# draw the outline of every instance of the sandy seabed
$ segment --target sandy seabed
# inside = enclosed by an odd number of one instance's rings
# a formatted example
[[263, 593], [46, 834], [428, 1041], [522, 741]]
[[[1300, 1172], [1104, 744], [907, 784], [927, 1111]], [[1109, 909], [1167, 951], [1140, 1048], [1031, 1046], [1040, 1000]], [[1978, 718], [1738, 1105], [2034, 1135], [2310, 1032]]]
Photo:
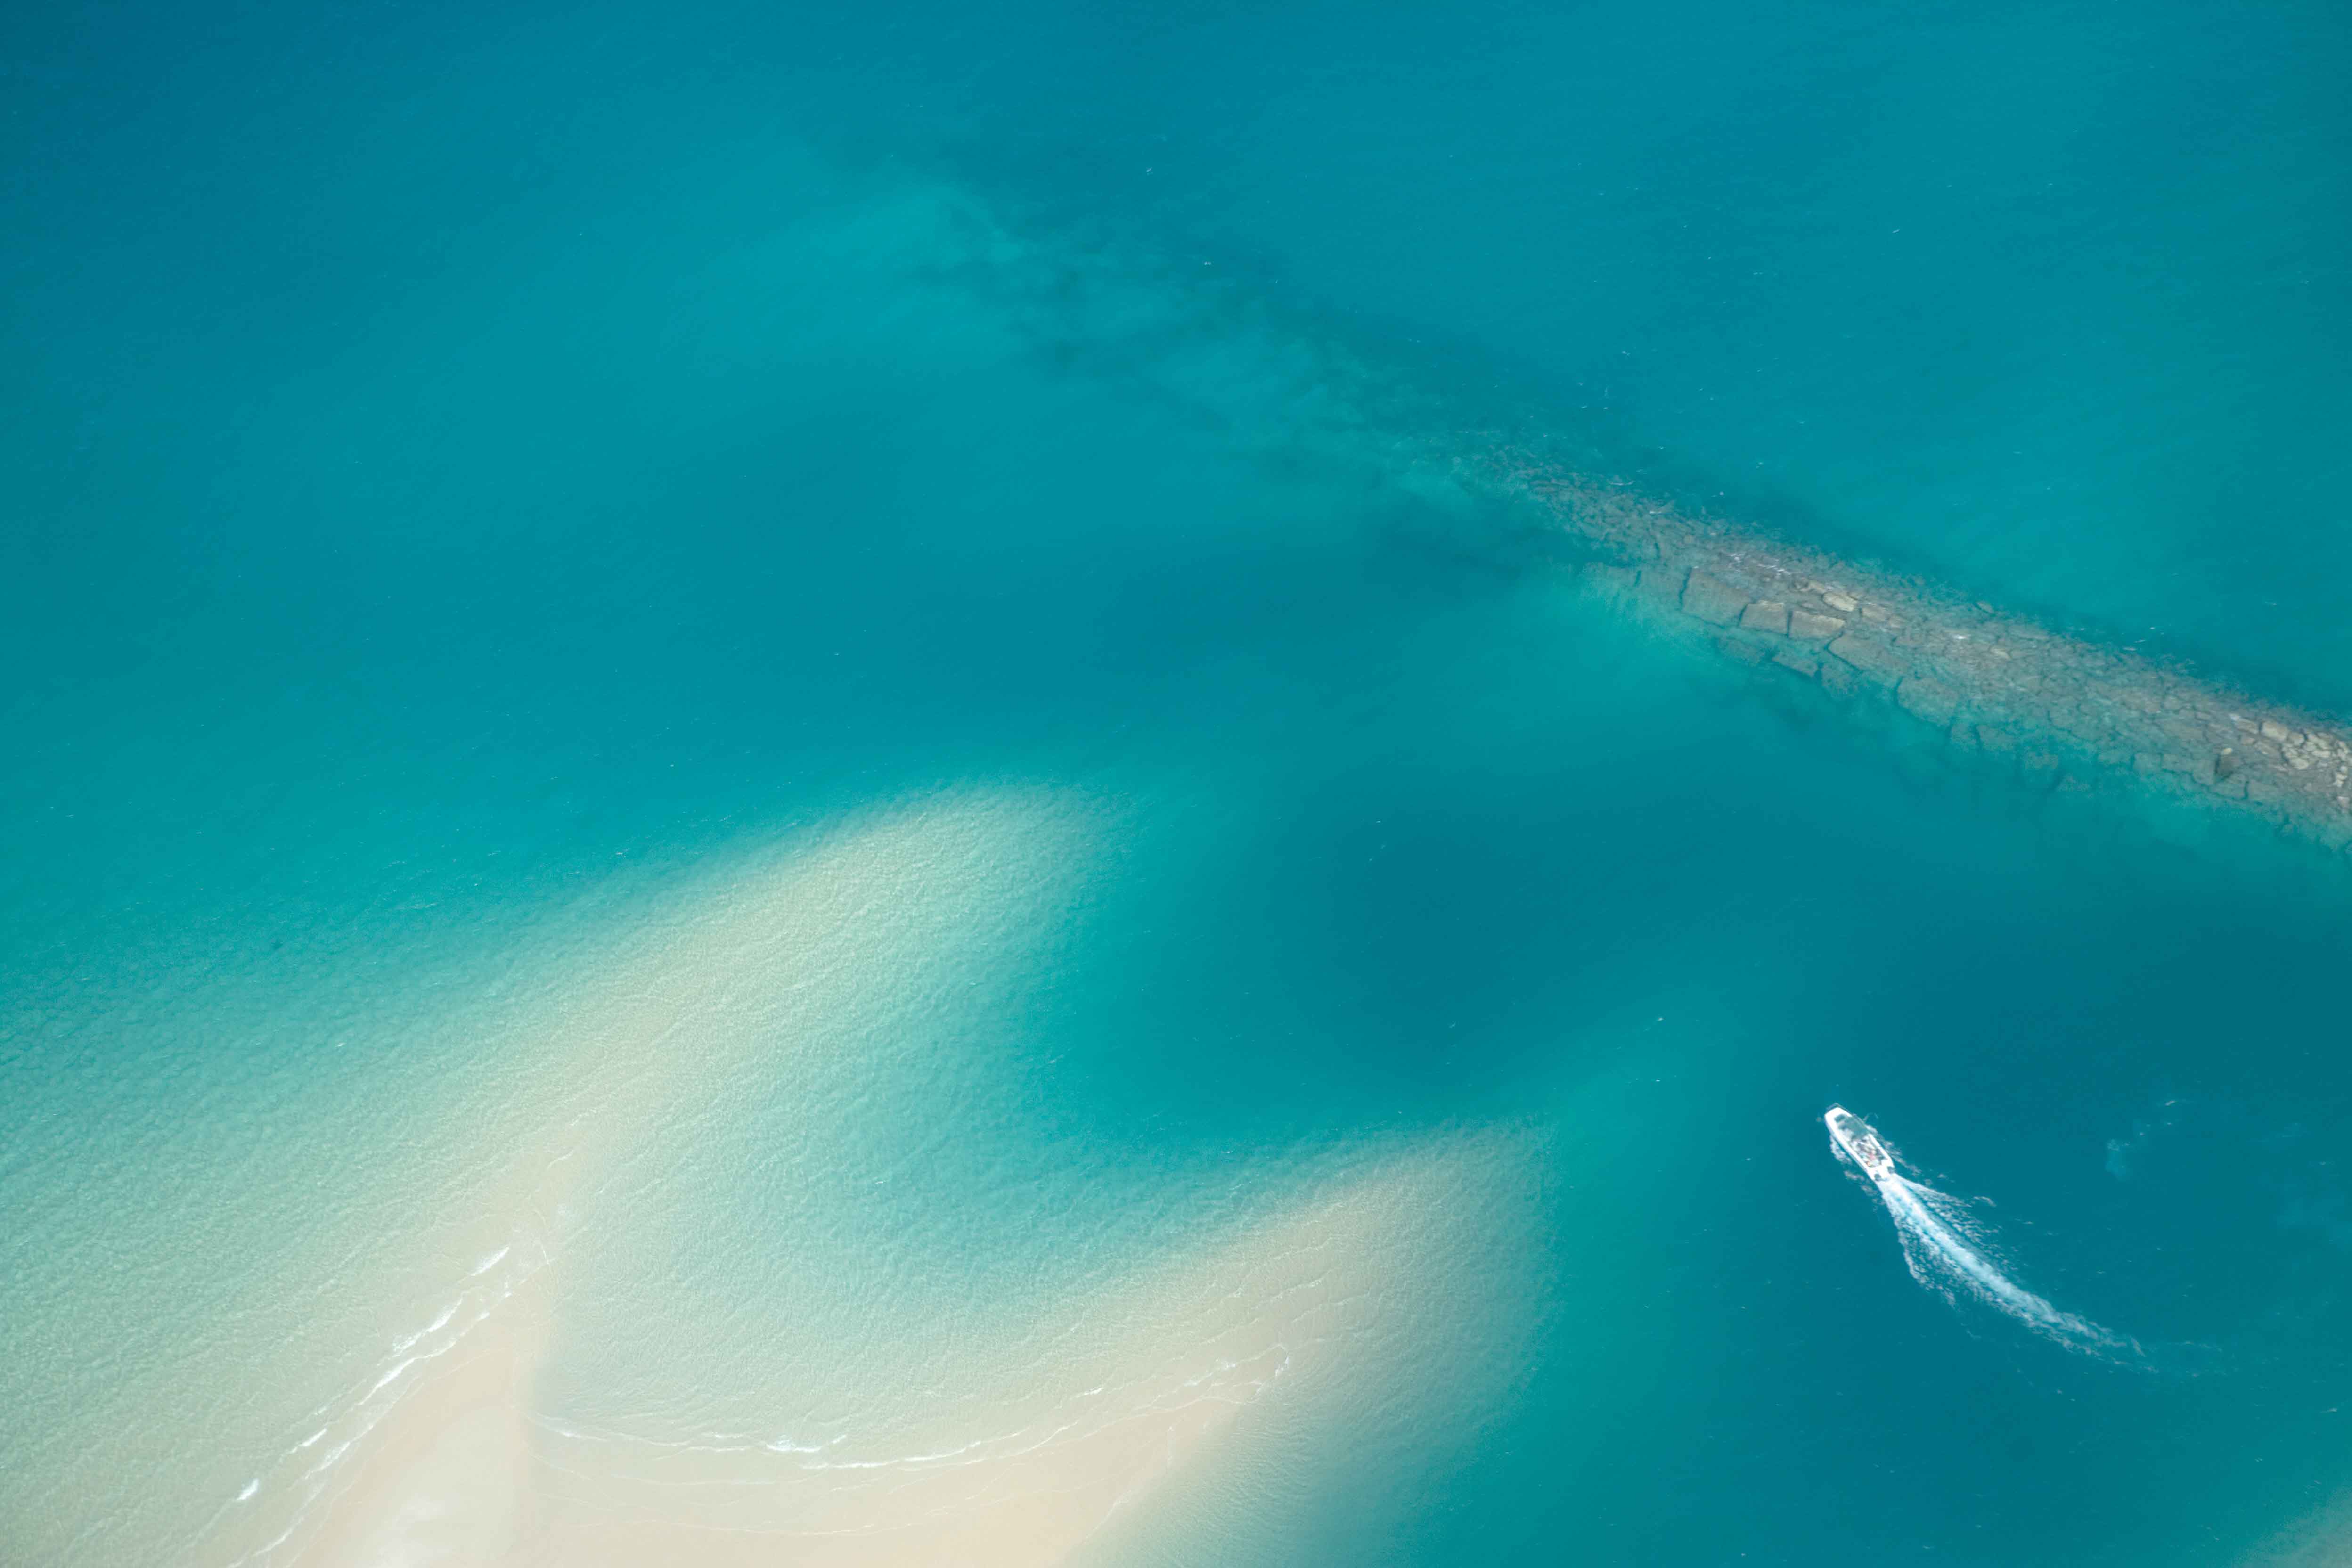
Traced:
[[[1056, 896], [1045, 866], [1069, 860], [1071, 813], [1033, 799], [930, 801], [835, 830], [817, 844], [716, 872], [575, 1002], [557, 1026], [581, 1048], [556, 1054], [540, 1131], [496, 1152], [504, 1182], [429, 1241], [456, 1300], [367, 1390], [226, 1509], [206, 1541], [205, 1560], [253, 1564], [1031, 1564], [1116, 1557], [1157, 1531], [1226, 1531], [1301, 1492], [1335, 1442], [1407, 1414], [1433, 1431], [1474, 1420], [1502, 1367], [1465, 1322], [1494, 1315], [1480, 1282], [1509, 1295], [1507, 1226], [1486, 1224], [1527, 1174], [1521, 1141], [1507, 1132], [1459, 1131], [1353, 1157], [1347, 1166], [1287, 1178], [1244, 1217], [1195, 1228], [1182, 1244], [1038, 1295], [1009, 1314], [950, 1324], [953, 1350], [905, 1339], [921, 1314], [877, 1314], [869, 1331], [810, 1341], [775, 1391], [780, 1406], [804, 1407], [812, 1386], [854, 1418], [811, 1442], [698, 1437], [580, 1424], [551, 1411], [544, 1387], [568, 1355], [569, 1237], [599, 1222], [599, 1191], [616, 1170], [690, 1136], [747, 1065], [772, 1077], [776, 1049], [829, 1049], [954, 980], [952, 953], [1020, 926]], [[874, 1258], [898, 1290], [926, 1289], [921, 1259]], [[778, 1380], [773, 1361], [728, 1394], [738, 1410]]]
[[551, 1297], [540, 1290], [483, 1323], [387, 1420], [318, 1536], [289, 1561], [361, 1564], [564, 1563], [1031, 1564], [1067, 1561], [1147, 1518], [1165, 1489], [1216, 1489], [1235, 1447], [1264, 1448], [1241, 1428], [1260, 1406], [1275, 1401], [1341, 1418], [1431, 1351], [1410, 1341], [1428, 1316], [1397, 1332], [1398, 1295], [1434, 1291], [1449, 1258], [1447, 1209], [1496, 1152], [1474, 1140], [1405, 1154], [1193, 1258], [1156, 1268], [1097, 1300], [1059, 1303], [1074, 1352], [1042, 1367], [979, 1357], [953, 1405], [996, 1408], [1002, 1418], [988, 1430], [926, 1430], [915, 1453], [853, 1436], [817, 1456], [743, 1446], [678, 1447], [577, 1434], [533, 1416], [532, 1380], [550, 1342]]

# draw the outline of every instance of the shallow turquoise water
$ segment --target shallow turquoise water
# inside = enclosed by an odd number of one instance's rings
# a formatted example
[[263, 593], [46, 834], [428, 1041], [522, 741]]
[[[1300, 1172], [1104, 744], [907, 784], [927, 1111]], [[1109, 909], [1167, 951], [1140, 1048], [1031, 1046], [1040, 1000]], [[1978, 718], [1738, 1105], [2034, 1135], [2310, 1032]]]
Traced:
[[[1207, 1243], [1307, 1178], [1470, 1127], [1526, 1134], [1490, 1274], [1447, 1280], [1478, 1376], [1427, 1374], [1303, 1423], [1215, 1562], [1782, 1562], [1896, 1552], [1982, 1563], [2235, 1563], [2331, 1500], [2347, 1477], [2346, 883], [2300, 850], [2017, 795], [1843, 719], [1771, 702], [1584, 601], [1540, 546], [1414, 470], [1394, 441], [1529, 422], [1744, 516], [2180, 656], [2280, 696], [2352, 707], [2339, 595], [2346, 309], [2325, 268], [2343, 227], [2341, 24], [2318, 7], [2219, 21], [2179, 9], [1356, 11], [1238, 11], [512, 14], [81, 12], [13, 41], [12, 312], [4, 902], [6, 1335], [0, 1534], [26, 1561], [225, 1560], [214, 1512], [293, 1442], [257, 1364], [306, 1391], [376, 1353], [374, 1315], [432, 1284], [408, 1258], [574, 1071], [597, 1110], [595, 988], [720, 868], [913, 803], [976, 799], [1024, 826], [948, 854], [908, 917], [838, 959], [835, 1013], [762, 1012], [736, 1073], [672, 1099], [597, 1193], [544, 1404], [582, 1429], [798, 1436], [908, 1396], [878, 1352], [937, 1327], [938, 1382], [1003, 1321]], [[1818, 1116], [1853, 1105], [1989, 1219], [2032, 1288], [2152, 1346], [2153, 1373], [2071, 1355], [1907, 1276], [1885, 1215], [1831, 1160]], [[237, 1450], [187, 1459], [203, 1421]]]

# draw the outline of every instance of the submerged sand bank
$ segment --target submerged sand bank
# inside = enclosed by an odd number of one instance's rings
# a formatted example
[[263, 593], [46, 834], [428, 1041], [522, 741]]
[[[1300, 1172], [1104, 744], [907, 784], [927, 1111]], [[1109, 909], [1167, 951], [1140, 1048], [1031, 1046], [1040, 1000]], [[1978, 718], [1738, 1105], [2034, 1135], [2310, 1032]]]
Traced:
[[[1340, 1428], [1360, 1442], [1368, 1413], [1412, 1406], [1419, 1388], [1462, 1406], [1421, 1411], [1424, 1445], [1450, 1424], [1468, 1423], [1509, 1368], [1484, 1356], [1480, 1320], [1496, 1308], [1464, 1280], [1496, 1278], [1496, 1237], [1471, 1219], [1507, 1184], [1517, 1157], [1507, 1137], [1462, 1136], [1408, 1151], [1318, 1190], [1192, 1255], [1146, 1267], [1125, 1282], [1061, 1297], [1003, 1343], [977, 1347], [921, 1391], [941, 1418], [849, 1428], [809, 1442], [666, 1442], [620, 1430], [578, 1431], [541, 1413], [533, 1394], [561, 1328], [561, 1269], [547, 1270], [419, 1383], [377, 1434], [321, 1529], [286, 1562], [341, 1564], [591, 1565], [1038, 1565], [1121, 1552], [1166, 1518], [1239, 1526], [1282, 1489], [1282, 1470], [1311, 1471]], [[874, 1363], [877, 1346], [845, 1344], [803, 1369], [820, 1387]], [[902, 1390], [842, 1389], [887, 1406]], [[1273, 1430], [1238, 1430], [1265, 1405]], [[909, 1345], [908, 1368], [932, 1359]]]
[[1602, 589], [1658, 624], [1708, 641], [1728, 658], [1852, 701], [1879, 700], [2041, 788], [2073, 790], [2116, 784], [2261, 819], [2334, 850], [2352, 849], [2352, 729], [2253, 698], [2127, 650], [2099, 647], [1935, 587], [1684, 512], [1630, 489], [1521, 451], [1507, 451], [1461, 468], [1473, 487], [1528, 505], [1597, 547], [1605, 559], [1586, 569]]
[[[878, 814], [793, 852], [750, 856], [646, 911], [641, 935], [583, 973], [575, 1000], [546, 1026], [561, 1037], [529, 1124], [501, 1123], [503, 1176], [417, 1239], [464, 1303], [398, 1347], [381, 1379], [226, 1509], [198, 1560], [269, 1564], [1035, 1564], [1125, 1550], [1133, 1531], [1246, 1521], [1335, 1450], [1334, 1422], [1356, 1437], [1398, 1410], [1433, 1431], [1477, 1416], [1480, 1392], [1508, 1373], [1481, 1323], [1515, 1321], [1516, 1252], [1492, 1217], [1524, 1189], [1524, 1152], [1504, 1134], [1444, 1135], [1298, 1182], [1138, 1256], [1074, 1258], [1011, 1303], [976, 1299], [955, 1261], [878, 1240], [857, 1268], [883, 1293], [850, 1320], [770, 1309], [747, 1271], [719, 1309], [743, 1314], [740, 1355], [721, 1370], [582, 1335], [582, 1300], [645, 1284], [591, 1254], [695, 1200], [667, 1188], [682, 1139], [725, 1138], [755, 1086], [768, 1109], [752, 1146], [772, 1158], [834, 1164], [889, 1129], [861, 1124], [857, 1106], [892, 1074], [937, 1079], [936, 1046], [981, 976], [1066, 895], [1090, 827], [1087, 814], [1043, 796], [995, 795]], [[787, 1270], [822, 1268], [842, 1200], [786, 1183], [790, 1205], [761, 1231]], [[684, 1389], [656, 1417], [634, 1415], [635, 1393], [591, 1393], [614, 1415], [590, 1422], [551, 1392], [551, 1381], [575, 1390]], [[718, 1406], [764, 1425], [753, 1437], [680, 1428], [677, 1413]], [[933, 1094], [943, 1124], [972, 1108]]]
[[[1046, 1564], [1116, 1547], [1122, 1530], [1169, 1506], [1171, 1485], [1201, 1493], [1193, 1507], [1225, 1512], [1219, 1463], [1244, 1447], [1255, 1463], [1243, 1490], [1260, 1500], [1281, 1488], [1278, 1469], [1323, 1458], [1251, 1440], [1240, 1429], [1268, 1405], [1313, 1427], [1388, 1404], [1447, 1330], [1441, 1300], [1455, 1270], [1486, 1263], [1464, 1239], [1462, 1204], [1509, 1158], [1498, 1141], [1468, 1137], [1407, 1152], [1183, 1257], [1148, 1265], [1126, 1281], [1055, 1298], [1010, 1339], [973, 1346], [925, 1393], [940, 1416], [785, 1442], [667, 1444], [538, 1422], [522, 1454], [463, 1472], [457, 1452], [479, 1437], [450, 1426], [447, 1462], [420, 1469], [407, 1496], [378, 1499], [383, 1518], [425, 1523], [461, 1512], [512, 1532], [472, 1562], [605, 1564]], [[843, 1345], [842, 1360], [866, 1364], [871, 1347]], [[519, 1465], [526, 1506], [508, 1501]], [[822, 1384], [836, 1369], [815, 1363], [805, 1375]], [[1465, 1299], [1456, 1311], [1476, 1313], [1487, 1304]], [[359, 1562], [404, 1560], [383, 1549]], [[891, 1391], [861, 1391], [887, 1405]]]
[[[530, 982], [552, 1000], [526, 1039], [498, 1043], [522, 1065], [500, 1110], [479, 1121], [465, 1162], [485, 1174], [456, 1184], [410, 1234], [367, 1238], [367, 1276], [440, 1280], [376, 1349], [348, 1342], [289, 1350], [290, 1360], [332, 1357], [347, 1367], [346, 1393], [286, 1428], [282, 1454], [221, 1506], [194, 1543], [191, 1560], [244, 1563], [479, 1562], [482, 1539], [506, 1539], [530, 1521], [530, 1388], [562, 1320], [558, 1304], [579, 1238], [644, 1213], [602, 1190], [631, 1152], [695, 1136], [756, 1082], [793, 1081], [876, 1037], [920, 1040], [913, 1016], [971, 984], [970, 963], [1017, 940], [1067, 870], [1084, 858], [1085, 814], [1034, 792], [979, 792], [882, 811], [793, 843], [730, 857], [670, 892], [625, 910], [617, 935], [587, 950], [535, 954], [551, 971]], [[887, 1073], [898, 1064], [870, 1046], [861, 1070]], [[252, 1369], [265, 1389], [307, 1369]], [[813, 1114], [839, 1108], [813, 1090]]]

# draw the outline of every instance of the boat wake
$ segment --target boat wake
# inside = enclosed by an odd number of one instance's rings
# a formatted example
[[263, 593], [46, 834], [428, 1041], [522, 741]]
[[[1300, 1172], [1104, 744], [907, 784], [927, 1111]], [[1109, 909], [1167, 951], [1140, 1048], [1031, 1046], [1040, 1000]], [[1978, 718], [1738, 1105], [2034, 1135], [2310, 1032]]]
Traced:
[[1834, 1105], [1824, 1116], [1836, 1156], [1868, 1180], [1893, 1219], [1909, 1270], [1921, 1284], [1956, 1302], [1964, 1294], [2016, 1320], [2035, 1332], [2072, 1351], [2106, 1360], [2145, 1366], [2148, 1356], [2138, 1342], [2060, 1309], [2014, 1282], [2002, 1268], [1985, 1229], [1963, 1202], [1903, 1175], [1894, 1152], [1864, 1121]]

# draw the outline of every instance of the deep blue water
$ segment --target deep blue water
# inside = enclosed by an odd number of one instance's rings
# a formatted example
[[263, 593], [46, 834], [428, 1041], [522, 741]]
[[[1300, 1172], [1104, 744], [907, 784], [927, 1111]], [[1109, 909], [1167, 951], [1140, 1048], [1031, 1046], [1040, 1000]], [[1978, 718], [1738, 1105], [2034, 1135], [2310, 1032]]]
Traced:
[[[1462, 1280], [1464, 1337], [1505, 1359], [1465, 1411], [1438, 1384], [1307, 1429], [1293, 1490], [1224, 1561], [1789, 1563], [1899, 1554], [1982, 1564], [2247, 1563], [2347, 1482], [2351, 883], [2314, 852], [1975, 781], [1871, 726], [1778, 701], [1612, 617], [1511, 521], [1402, 474], [1394, 441], [1532, 424], [1659, 488], [2305, 702], [2352, 710], [2347, 577], [2347, 26], [2326, 6], [1727, 6], [774, 8], [61, 7], [7, 30], [6, 527], [0, 533], [3, 1288], [0, 1554], [25, 1561], [213, 1561], [191, 1542], [227, 1495], [172, 1433], [230, 1406], [266, 1453], [268, 1302], [363, 1291], [317, 1262], [433, 1232], [456, 1160], [434, 1139], [564, 1051], [499, 1022], [571, 939], [730, 856], [903, 801], [984, 788], [1085, 802], [1102, 840], [978, 982], [977, 1002], [855, 1028], [840, 1080], [754, 1074], [671, 1185], [623, 1185], [549, 1403], [585, 1420], [746, 1421], [816, 1258], [876, 1320], [986, 1312], [1181, 1248], [1300, 1170], [1471, 1126], [1526, 1129], [1542, 1151], [1509, 1222], [1526, 1297]], [[1833, 1100], [1864, 1111], [1945, 1189], [1976, 1196], [2028, 1285], [2151, 1346], [2152, 1372], [2071, 1354], [1907, 1276], [1885, 1213], [1832, 1159], [1818, 1118]], [[793, 1097], [824, 1092], [839, 1129], [809, 1133]]]

